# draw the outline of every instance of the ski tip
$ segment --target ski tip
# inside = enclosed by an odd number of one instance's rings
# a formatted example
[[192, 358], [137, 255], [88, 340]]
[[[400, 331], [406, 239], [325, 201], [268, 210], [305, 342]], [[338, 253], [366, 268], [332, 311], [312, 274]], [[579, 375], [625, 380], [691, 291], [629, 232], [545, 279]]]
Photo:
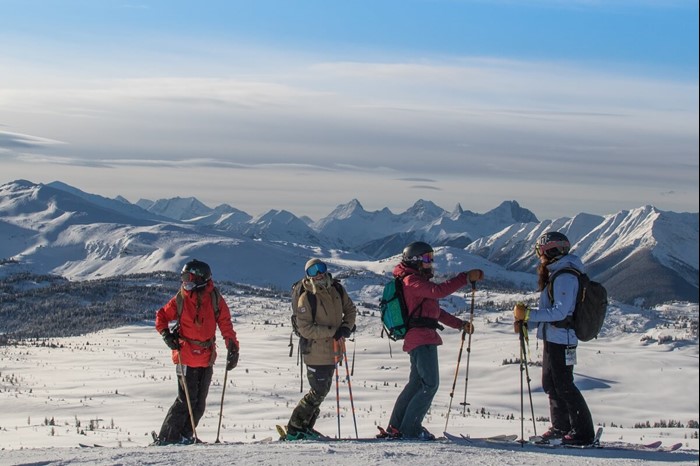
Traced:
[[669, 451], [675, 451], [680, 449], [684, 445], [680, 442], [674, 444], [669, 447]]

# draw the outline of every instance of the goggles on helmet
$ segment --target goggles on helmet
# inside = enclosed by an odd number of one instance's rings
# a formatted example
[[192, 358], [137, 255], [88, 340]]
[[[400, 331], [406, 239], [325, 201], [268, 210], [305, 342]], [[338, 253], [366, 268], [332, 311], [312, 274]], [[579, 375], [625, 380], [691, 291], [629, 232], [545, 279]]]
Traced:
[[564, 250], [564, 248], [568, 247], [569, 243], [565, 241], [551, 241], [541, 245], [539, 243], [535, 245], [535, 250], [538, 257], [546, 255], [546, 252], [552, 249], [559, 249]]
[[419, 258], [422, 263], [433, 263], [434, 261], [434, 256], [433, 252], [427, 252], [429, 253], [422, 254]]
[[183, 288], [187, 291], [190, 291], [204, 284], [205, 280], [199, 275], [195, 273], [185, 271], [181, 273], [181, 279]]
[[320, 274], [326, 273], [327, 271], [327, 267], [325, 263], [321, 262], [317, 262], [308, 268], [306, 271], [307, 276], [312, 277], [314, 277]]

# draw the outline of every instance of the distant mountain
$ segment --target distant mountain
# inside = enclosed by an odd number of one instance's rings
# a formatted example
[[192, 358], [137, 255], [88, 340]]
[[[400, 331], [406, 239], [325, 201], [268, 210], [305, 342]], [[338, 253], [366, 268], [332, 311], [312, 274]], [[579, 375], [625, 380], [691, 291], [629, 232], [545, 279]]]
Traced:
[[153, 201], [141, 200], [135, 206], [121, 197], [110, 199], [84, 192], [58, 181], [45, 185], [20, 180], [0, 186], [0, 277], [19, 271], [58, 274], [71, 279], [86, 279], [147, 272], [177, 270], [187, 258], [196, 257], [210, 262], [219, 278], [257, 286], [270, 286], [286, 289], [302, 272], [303, 265], [309, 257], [324, 257], [335, 267], [334, 272], [350, 276], [358, 272], [387, 276], [406, 243], [419, 239], [430, 242], [443, 258], [441, 274], [477, 267], [488, 270], [487, 277], [497, 286], [532, 289], [536, 262], [532, 248], [537, 237], [547, 230], [563, 231], [572, 241], [574, 251], [582, 257], [591, 275], [606, 284], [613, 299], [628, 303], [641, 302], [650, 305], [669, 300], [698, 301], [698, 213], [663, 212], [650, 205], [605, 216], [581, 213], [571, 218], [539, 221], [533, 213], [510, 200], [481, 215], [464, 209], [458, 204], [451, 213], [426, 200], [419, 200], [403, 213], [395, 214], [386, 208], [368, 213], [356, 199], [335, 208], [328, 216], [314, 223], [283, 210], [271, 210], [256, 218], [223, 203], [212, 210], [193, 197]]
[[589, 274], [605, 284], [610, 294], [622, 302], [657, 303], [675, 299], [698, 302], [698, 213], [678, 213], [661, 211], [652, 206], [644, 206], [639, 208], [603, 217], [586, 214], [533, 224], [515, 224], [494, 235], [481, 238], [468, 246], [466, 250], [485, 258], [510, 270], [531, 271], [536, 265], [536, 260], [532, 252], [533, 243], [544, 231], [555, 230], [565, 233], [572, 242], [572, 251], [582, 258], [587, 267]]
[[537, 221], [536, 217], [531, 211], [521, 208], [516, 201], [504, 202], [498, 207], [484, 214], [478, 214], [464, 210], [459, 206], [452, 212], [448, 212], [429, 201], [420, 200], [404, 212], [399, 214], [394, 214], [386, 208], [373, 212], [367, 212], [356, 199], [347, 204], [339, 206], [326, 217], [313, 224], [312, 228], [330, 238], [338, 238], [341, 246], [361, 251], [373, 258], [380, 258], [399, 253], [407, 241], [424, 240], [436, 246], [464, 247], [475, 239], [498, 231], [516, 222], [529, 221]]
[[167, 217], [159, 216], [147, 211], [136, 205], [130, 203], [124, 198], [120, 196], [114, 199], [107, 198], [98, 195], [86, 193], [74, 187], [58, 181], [54, 181], [45, 186], [75, 195], [97, 206], [134, 218], [155, 221], [167, 221]]

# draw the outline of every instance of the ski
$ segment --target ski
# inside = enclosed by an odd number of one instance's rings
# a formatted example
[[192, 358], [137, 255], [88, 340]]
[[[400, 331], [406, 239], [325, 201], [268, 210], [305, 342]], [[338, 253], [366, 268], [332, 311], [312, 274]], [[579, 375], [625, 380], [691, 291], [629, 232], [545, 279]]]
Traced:
[[603, 427], [598, 427], [594, 436], [594, 439], [589, 444], [579, 445], [564, 444], [560, 441], [556, 443], [544, 443], [540, 441], [528, 442], [529, 443], [536, 446], [551, 447], [571, 448], [578, 449], [601, 448], [601, 439], [603, 431]]
[[185, 440], [177, 442], [163, 442], [160, 440], [156, 431], [151, 431], [152, 443], [149, 444], [149, 446], [170, 446], [175, 445], [179, 446], [198, 445], [208, 445], [209, 443], [197, 439], [193, 441], [191, 440], [185, 441]]
[[[317, 438], [311, 438], [295, 440], [287, 440], [286, 437], [287, 433], [285, 427], [280, 425], [275, 425], [276, 430], [279, 435], [279, 441], [288, 442], [330, 443], [339, 442], [352, 442], [373, 443], [396, 442], [425, 442], [429, 443], [432, 441], [412, 439], [407, 439], [388, 437], [384, 438], [380, 437], [340, 438], [330, 437], [322, 435]], [[433, 441], [446, 441], [446, 437], [438, 437]]]
[[502, 443], [508, 445], [519, 445], [517, 441], [518, 437], [517, 435], [508, 435], [504, 434], [486, 437], [473, 437], [461, 434], [459, 435], [455, 435], [444, 431], [444, 438], [451, 442], [464, 445], [473, 445], [493, 443]]
[[103, 446], [104, 445], [96, 444], [90, 444], [80, 443], [78, 444], [80, 448], [102, 448]]
[[508, 435], [496, 435], [498, 436], [476, 438], [463, 435], [456, 435], [445, 432], [445, 436], [448, 441], [458, 444], [479, 447], [492, 447], [497, 444], [514, 447], [530, 447], [550, 449], [588, 449], [597, 448], [611, 450], [642, 451], [659, 452], [670, 452], [675, 451], [682, 447], [682, 443], [678, 443], [668, 446], [664, 446], [659, 441], [646, 444], [638, 444], [622, 442], [601, 442], [602, 428], [599, 428], [593, 443], [586, 445], [566, 445], [559, 443], [538, 443], [535, 441], [523, 441], [518, 439], [518, 436]]
[[679, 450], [683, 445], [681, 442], [677, 442], [679, 443], [676, 443], [667, 447], [661, 446], [660, 449], [662, 451], [666, 451], [670, 452]]

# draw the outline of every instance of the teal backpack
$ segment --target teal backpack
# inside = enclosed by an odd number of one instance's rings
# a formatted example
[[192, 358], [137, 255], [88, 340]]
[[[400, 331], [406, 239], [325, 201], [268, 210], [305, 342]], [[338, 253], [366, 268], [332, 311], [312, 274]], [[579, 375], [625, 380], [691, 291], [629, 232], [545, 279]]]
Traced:
[[382, 297], [380, 301], [380, 309], [382, 324], [383, 325], [382, 338], [385, 333], [393, 341], [403, 340], [408, 330], [408, 311], [403, 294], [403, 284], [402, 279], [397, 277], [385, 284]]
[[[444, 329], [436, 319], [424, 318], [419, 315], [422, 310], [422, 302], [417, 306], [416, 310], [410, 312], [405, 301], [403, 290], [403, 278], [396, 277], [385, 284], [382, 297], [380, 300], [380, 311], [383, 328], [381, 336], [385, 334], [392, 340], [396, 341], [404, 339], [409, 329], [415, 327], [424, 327], [438, 329]], [[417, 309], [418, 311], [418, 316], [414, 316]]]

